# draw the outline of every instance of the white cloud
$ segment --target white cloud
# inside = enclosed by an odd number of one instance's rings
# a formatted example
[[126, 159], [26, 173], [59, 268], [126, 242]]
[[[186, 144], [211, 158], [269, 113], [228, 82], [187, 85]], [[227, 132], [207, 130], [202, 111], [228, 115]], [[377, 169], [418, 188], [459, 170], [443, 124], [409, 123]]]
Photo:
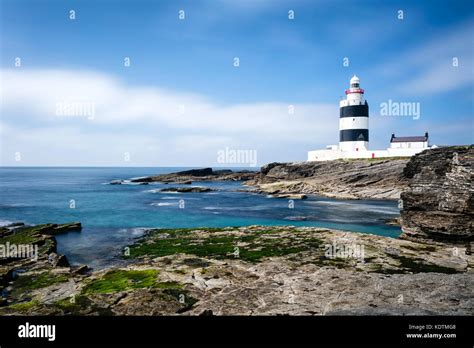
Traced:
[[426, 95], [449, 91], [472, 84], [474, 81], [474, 74], [468, 72], [471, 68], [464, 65], [465, 62], [461, 62], [462, 66], [458, 67], [452, 67], [451, 60], [447, 59], [443, 63], [434, 65], [425, 71], [398, 87], [398, 91], [399, 91], [405, 94]]
[[[445, 33], [438, 35], [434, 35], [434, 39], [417, 47], [395, 56], [394, 59], [379, 66], [375, 70], [376, 74], [383, 76], [393, 82], [395, 86], [394, 90], [404, 95], [428, 95], [451, 91], [466, 86], [472, 85], [474, 81], [473, 67], [473, 60], [474, 52], [472, 46], [472, 38], [474, 34], [474, 23], [470, 21], [462, 24]], [[457, 58], [459, 63], [457, 67], [453, 66], [453, 58]]]
[[[296, 104], [294, 114], [288, 114], [288, 103], [267, 102], [247, 104], [222, 105], [201, 95], [175, 92], [151, 86], [131, 86], [112, 76], [92, 71], [2, 69], [1, 103], [2, 127], [2, 165], [16, 165], [13, 154], [17, 151], [23, 152], [23, 165], [123, 165], [123, 152], [130, 152], [133, 165], [210, 165], [215, 164], [217, 150], [227, 147], [242, 149], [255, 149], [269, 157], [259, 156], [259, 163], [276, 160], [290, 160], [289, 154], [294, 155], [295, 146], [300, 148], [301, 157], [295, 159], [304, 159], [307, 150], [337, 141], [338, 113], [337, 105], [321, 104]], [[65, 117], [56, 115], [56, 103], [70, 103], [75, 102], [95, 103], [95, 116], [91, 121], [86, 117]]]

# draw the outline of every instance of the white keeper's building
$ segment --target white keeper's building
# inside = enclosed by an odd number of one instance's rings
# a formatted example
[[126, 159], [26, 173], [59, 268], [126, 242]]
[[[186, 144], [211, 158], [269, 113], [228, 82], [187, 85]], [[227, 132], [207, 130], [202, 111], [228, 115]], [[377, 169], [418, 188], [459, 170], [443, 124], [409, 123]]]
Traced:
[[430, 147], [428, 133], [423, 136], [396, 137], [393, 133], [390, 142], [390, 147], [385, 150], [369, 150], [369, 106], [364, 97], [364, 91], [360, 86], [360, 81], [358, 77], [354, 75], [350, 81], [350, 88], [345, 91], [346, 99], [340, 101], [339, 140], [339, 145], [329, 145], [323, 150], [308, 151], [308, 161], [323, 161], [341, 159], [373, 158], [392, 157], [407, 157], [412, 156], [426, 149], [437, 147], [435, 145]]

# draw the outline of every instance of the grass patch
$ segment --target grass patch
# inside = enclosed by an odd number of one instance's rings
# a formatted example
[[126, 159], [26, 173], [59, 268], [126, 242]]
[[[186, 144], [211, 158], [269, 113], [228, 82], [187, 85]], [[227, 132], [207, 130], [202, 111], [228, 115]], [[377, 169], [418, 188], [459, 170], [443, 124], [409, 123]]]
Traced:
[[303, 247], [293, 247], [277, 246], [273, 247], [269, 246], [257, 250], [241, 249], [239, 258], [251, 262], [258, 262], [261, 258], [268, 257], [276, 257], [301, 252], [306, 249]]
[[131, 247], [130, 254], [131, 258], [146, 255], [157, 257], [181, 253], [190, 254], [203, 257], [207, 256], [210, 257], [217, 257], [233, 252], [233, 247], [229, 241], [226, 242], [222, 241], [202, 242], [198, 239], [184, 238], [167, 238], [165, 239], [157, 239], [150, 243], [136, 245]]
[[24, 229], [16, 231], [13, 233], [9, 235], [2, 238], [2, 243], [6, 243], [8, 242], [11, 244], [19, 245], [20, 244], [33, 244], [38, 241], [38, 236], [35, 232], [34, 233], [32, 228], [24, 228]]
[[39, 305], [39, 301], [35, 300], [31, 300], [31, 301], [22, 302], [10, 305], [7, 308], [12, 310], [21, 312], [25, 312], [34, 307], [38, 305]]
[[64, 274], [60, 275], [56, 275], [50, 272], [43, 272], [38, 274], [26, 275], [21, 275], [15, 280], [13, 284], [14, 288], [14, 293], [23, 292], [29, 290], [33, 290], [42, 288], [53, 285], [59, 283], [65, 282], [69, 280], [69, 276]]
[[83, 294], [93, 294], [97, 293], [102, 294], [111, 293], [133, 289], [146, 288], [155, 286], [157, 282], [158, 270], [114, 270], [108, 272], [100, 279], [94, 280], [85, 286], [83, 290]]
[[[266, 229], [257, 231], [253, 231], [243, 235], [230, 234], [203, 237], [196, 229], [172, 230], [156, 230], [154, 234], [131, 246], [130, 251], [130, 257], [134, 258], [142, 256], [161, 257], [176, 254], [189, 254], [201, 257], [220, 259], [225, 259], [236, 258], [251, 262], [257, 262], [266, 257], [282, 256], [321, 247], [322, 241], [318, 239], [310, 237], [306, 238], [300, 238], [295, 231], [294, 236], [282, 238], [269, 238], [273, 234], [282, 232], [278, 230]], [[224, 229], [210, 229], [211, 232], [221, 231], [229, 231], [229, 227]], [[167, 238], [162, 237], [166, 232]], [[238, 256], [235, 254], [238, 249]]]
[[73, 301], [72, 298], [66, 298], [55, 302], [55, 305], [61, 309], [67, 312], [76, 312], [80, 310], [81, 308], [85, 308], [87, 306], [91, 303], [89, 299], [85, 296], [75, 296]]
[[54, 306], [64, 311], [64, 314], [77, 315], [82, 315], [90, 313], [96, 313], [102, 316], [109, 315], [113, 315], [112, 311], [108, 308], [103, 308], [99, 307], [90, 300], [87, 296], [81, 295], [77, 295], [73, 298], [66, 298], [55, 302]]
[[187, 291], [183, 289], [183, 284], [174, 281], [158, 282], [157, 279], [159, 272], [156, 270], [115, 270], [107, 272], [101, 279], [95, 280], [89, 283], [83, 290], [82, 295], [76, 297], [75, 301], [71, 302], [69, 298], [56, 302], [55, 305], [66, 312], [76, 314], [88, 307], [94, 307], [87, 295], [96, 294], [108, 294], [122, 291], [146, 288], [155, 289], [159, 289], [162, 291], [161, 298], [164, 300], [178, 300], [183, 306], [178, 312], [185, 312], [191, 308], [197, 300], [190, 296]]
[[44, 225], [40, 225], [29, 227], [24, 227], [13, 232], [13, 233], [1, 238], [0, 239], [3, 245], [4, 244], [8, 243], [12, 245], [38, 245], [38, 251], [40, 255], [55, 249], [55, 245], [54, 238], [45, 236], [39, 232], [48, 227], [53, 225], [49, 224]]

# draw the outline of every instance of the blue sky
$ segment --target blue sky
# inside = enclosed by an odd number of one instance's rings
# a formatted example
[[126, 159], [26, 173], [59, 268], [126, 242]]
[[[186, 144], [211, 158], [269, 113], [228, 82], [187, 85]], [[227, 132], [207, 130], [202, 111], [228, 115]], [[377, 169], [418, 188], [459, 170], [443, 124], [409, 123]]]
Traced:
[[[305, 160], [307, 151], [338, 142], [338, 102], [354, 73], [359, 76], [370, 106], [370, 148], [386, 149], [391, 132], [403, 135], [417, 135], [429, 130], [432, 143], [440, 145], [473, 143], [474, 17], [472, 1], [230, 1], [151, 1], [143, 0], [51, 1], [1, 0], [1, 7], [1, 161], [3, 165], [216, 165], [217, 152], [225, 148], [257, 150], [259, 164], [275, 161]], [[420, 103], [421, 118], [380, 116], [380, 104], [389, 100]], [[55, 114], [57, 103], [78, 102], [95, 104], [95, 117], [61, 117]], [[131, 57], [131, 67], [123, 67], [124, 57]], [[76, 20], [69, 20], [69, 10], [76, 10]], [[179, 10], [185, 10], [185, 20], [178, 19]], [[295, 12], [294, 20], [287, 19], [289, 9]], [[21, 67], [15, 67], [15, 57], [21, 57]], [[233, 66], [234, 56], [241, 60], [238, 68]], [[288, 114], [288, 105], [294, 105], [295, 114]], [[345, 57], [349, 58], [349, 66], [342, 65]], [[403, 10], [403, 19], [398, 18], [398, 10]], [[452, 65], [455, 56], [460, 65]]]

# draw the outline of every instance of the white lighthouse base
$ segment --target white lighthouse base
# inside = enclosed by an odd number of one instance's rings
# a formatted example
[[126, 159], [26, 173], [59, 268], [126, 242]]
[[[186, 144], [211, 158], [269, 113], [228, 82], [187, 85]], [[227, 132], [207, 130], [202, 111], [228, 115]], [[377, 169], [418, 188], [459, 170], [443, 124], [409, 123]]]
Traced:
[[410, 157], [427, 149], [436, 148], [436, 144], [430, 147], [410, 148], [389, 148], [386, 150], [372, 150], [350, 151], [344, 151], [340, 149], [335, 145], [330, 145], [326, 150], [316, 150], [308, 152], [308, 161], [327, 161], [341, 159], [363, 159], [397, 157]]

